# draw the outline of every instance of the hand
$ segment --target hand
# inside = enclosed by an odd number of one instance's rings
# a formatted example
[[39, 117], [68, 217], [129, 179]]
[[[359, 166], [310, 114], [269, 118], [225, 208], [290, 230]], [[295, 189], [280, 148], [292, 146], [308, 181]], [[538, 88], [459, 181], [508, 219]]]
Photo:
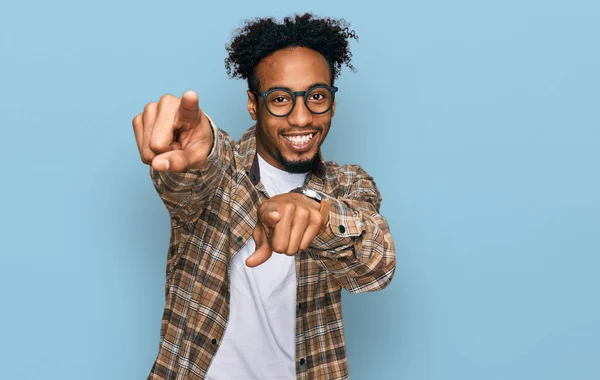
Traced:
[[205, 163], [213, 143], [213, 138], [211, 129], [208, 119], [199, 107], [197, 94], [192, 91], [187, 91], [182, 95], [181, 99], [171, 95], [163, 95], [158, 103], [153, 102], [146, 105], [143, 113], [136, 115], [132, 122], [138, 148], [142, 161], [146, 164], [150, 164], [155, 170], [164, 171], [182, 172], [188, 169], [201, 169]]
[[300, 250], [306, 250], [317, 235], [324, 223], [323, 217], [319, 211], [319, 206], [318, 202], [298, 193], [288, 193], [275, 196], [264, 202], [258, 207], [257, 224], [253, 232], [253, 237], [256, 244], [256, 251], [246, 259], [246, 266], [255, 267], [267, 261], [271, 257], [272, 252], [283, 253], [289, 256], [293, 256]]

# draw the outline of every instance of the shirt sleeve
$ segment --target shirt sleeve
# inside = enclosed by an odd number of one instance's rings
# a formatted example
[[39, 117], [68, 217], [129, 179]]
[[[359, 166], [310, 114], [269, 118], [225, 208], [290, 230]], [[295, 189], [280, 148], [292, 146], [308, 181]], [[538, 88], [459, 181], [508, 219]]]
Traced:
[[380, 290], [386, 287], [392, 279], [395, 271], [396, 263], [395, 247], [387, 221], [379, 212], [382, 199], [373, 179], [363, 170], [357, 166], [344, 166], [342, 170], [345, 180], [337, 197], [329, 197], [331, 206], [329, 223], [325, 228], [314, 240], [308, 250], [309, 255], [336, 278], [345, 289], [352, 293], [359, 293]]
[[168, 210], [172, 220], [176, 224], [193, 222], [199, 215], [199, 211], [203, 209], [215, 192], [224, 175], [228, 165], [232, 165], [233, 159], [233, 151], [230, 137], [215, 126], [211, 119], [209, 119], [213, 134], [213, 144], [207, 158], [207, 165], [202, 169], [194, 169], [179, 173], [157, 171], [150, 167], [150, 174], [155, 188]]

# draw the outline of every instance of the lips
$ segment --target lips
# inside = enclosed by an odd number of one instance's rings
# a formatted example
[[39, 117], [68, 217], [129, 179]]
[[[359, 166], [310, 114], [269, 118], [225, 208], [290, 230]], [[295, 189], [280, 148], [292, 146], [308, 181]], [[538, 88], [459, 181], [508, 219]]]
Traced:
[[309, 132], [302, 134], [286, 135], [282, 135], [288, 147], [292, 150], [298, 153], [304, 152], [310, 149], [314, 143], [313, 139], [319, 132]]

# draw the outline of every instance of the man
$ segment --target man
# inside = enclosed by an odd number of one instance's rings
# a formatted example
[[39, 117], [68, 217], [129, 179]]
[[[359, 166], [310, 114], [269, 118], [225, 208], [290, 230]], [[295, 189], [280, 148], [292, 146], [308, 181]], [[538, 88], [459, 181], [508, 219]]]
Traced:
[[343, 64], [350, 66], [349, 39], [356, 37], [343, 20], [319, 19], [309, 14], [287, 18], [280, 25], [270, 18], [248, 21], [230, 43], [226, 65], [229, 75], [248, 80], [248, 111], [255, 124], [236, 143], [200, 109], [197, 95], [190, 90], [178, 98], [165, 94], [158, 103], [150, 103], [132, 121], [142, 161], [151, 166], [151, 179], [170, 213], [172, 232], [167, 263], [166, 298], [159, 353], [148, 379], [345, 379], [349, 378], [341, 313], [341, 288], [353, 293], [381, 290], [391, 281], [395, 268], [395, 251], [387, 222], [379, 213], [381, 198], [372, 178], [358, 166], [322, 161], [320, 148], [329, 131], [336, 107], [334, 82]]

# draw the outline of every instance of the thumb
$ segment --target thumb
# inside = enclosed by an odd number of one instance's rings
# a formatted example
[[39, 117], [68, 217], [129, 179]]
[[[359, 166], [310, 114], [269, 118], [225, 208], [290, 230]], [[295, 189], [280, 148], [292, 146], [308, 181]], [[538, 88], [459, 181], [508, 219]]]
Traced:
[[180, 150], [175, 150], [168, 152], [164, 153], [157, 156], [152, 160], [151, 165], [155, 170], [162, 171], [179, 172], [183, 172], [187, 168], [188, 164], [187, 158], [184, 153]]
[[253, 233], [253, 237], [256, 244], [256, 248], [254, 253], [249, 256], [246, 260], [246, 265], [249, 267], [255, 267], [264, 263], [271, 257], [272, 253], [272, 249], [270, 245], [267, 237], [265, 231], [260, 223], [257, 223]]
[[272, 228], [280, 221], [281, 217], [280, 213], [278, 211], [277, 203], [271, 201], [267, 201], [262, 204], [259, 213], [259, 220], [263, 223], [268, 227]]

